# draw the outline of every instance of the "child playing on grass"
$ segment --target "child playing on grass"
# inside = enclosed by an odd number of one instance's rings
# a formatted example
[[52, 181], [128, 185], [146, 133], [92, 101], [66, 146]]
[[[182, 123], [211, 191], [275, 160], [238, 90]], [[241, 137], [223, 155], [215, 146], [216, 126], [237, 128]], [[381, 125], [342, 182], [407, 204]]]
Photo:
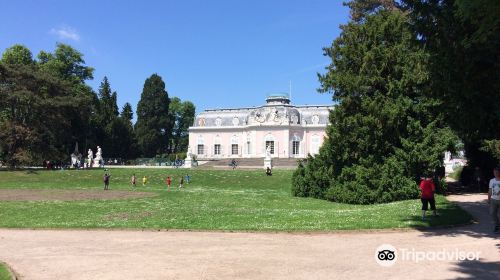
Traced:
[[428, 209], [428, 204], [430, 204], [431, 209], [433, 212], [433, 216], [438, 216], [436, 212], [435, 200], [434, 195], [435, 189], [435, 185], [432, 180], [432, 178], [427, 177], [422, 180], [419, 187], [420, 187], [421, 192], [422, 212], [422, 220], [425, 220], [426, 216], [426, 212]]
[[186, 174], [185, 179], [187, 184], [191, 183], [190, 182], [190, 178], [189, 174]]
[[133, 176], [131, 178], [131, 184], [133, 189], [135, 189], [136, 185], [136, 181], [137, 179], [134, 173]]
[[166, 182], [168, 191], [170, 191], [170, 188], [172, 180], [170, 176], [169, 175], [166, 179]]
[[148, 180], [146, 176], [143, 176], [142, 183], [143, 183], [143, 187], [145, 187], [147, 184]]
[[108, 190], [109, 188], [109, 184], [110, 176], [107, 171], [104, 175], [103, 179], [104, 183], [104, 190]]
[[182, 188], [183, 187], [184, 179], [181, 175], [179, 186], [179, 188]]

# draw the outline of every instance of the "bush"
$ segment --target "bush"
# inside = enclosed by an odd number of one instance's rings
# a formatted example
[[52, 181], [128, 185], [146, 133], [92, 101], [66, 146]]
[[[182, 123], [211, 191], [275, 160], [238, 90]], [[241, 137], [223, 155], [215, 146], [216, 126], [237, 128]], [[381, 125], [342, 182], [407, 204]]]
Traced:
[[349, 167], [344, 167], [340, 175], [332, 180], [328, 169], [316, 158], [309, 158], [307, 165], [300, 163], [292, 178], [292, 194], [301, 197], [310, 197], [319, 198], [341, 203], [359, 204], [387, 203], [393, 201], [419, 198], [419, 189], [417, 183], [412, 179], [401, 175], [404, 164], [393, 158], [386, 160], [384, 164], [368, 167], [361, 165], [356, 165]]

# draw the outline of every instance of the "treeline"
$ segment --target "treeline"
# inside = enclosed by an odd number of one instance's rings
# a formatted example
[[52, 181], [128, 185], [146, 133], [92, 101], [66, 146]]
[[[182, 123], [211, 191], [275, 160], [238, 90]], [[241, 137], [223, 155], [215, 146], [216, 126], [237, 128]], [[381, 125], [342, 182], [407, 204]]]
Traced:
[[161, 77], [155, 74], [146, 80], [137, 109], [137, 123], [133, 124], [133, 109], [131, 104], [127, 103], [120, 109], [117, 104], [117, 92], [113, 91], [107, 76], [103, 79], [97, 93], [85, 82], [93, 78], [94, 69], [86, 65], [82, 54], [68, 45], [58, 43], [56, 49], [53, 53], [41, 51], [35, 60], [29, 49], [21, 45], [15, 45], [5, 50], [0, 61], [0, 160], [13, 167], [21, 165], [39, 165], [45, 160], [69, 162], [69, 157], [77, 141], [84, 158], [88, 148], [95, 149], [98, 145], [102, 147], [105, 158], [134, 159], [138, 157], [165, 156], [187, 150], [188, 140], [188, 127], [194, 121], [195, 107], [190, 101], [182, 101], [176, 97], [170, 98]]
[[305, 165], [300, 165], [293, 177], [293, 195], [320, 198], [338, 202], [361, 204], [381, 203], [418, 197], [417, 183], [422, 176], [433, 176], [442, 172], [444, 151], [457, 149], [457, 144], [462, 143], [469, 164], [472, 168], [479, 167], [486, 177], [500, 160], [500, 2], [492, 0], [476, 1], [449, 0], [441, 1], [407, 0], [400, 1], [374, 0], [355, 0], [345, 3], [351, 10], [351, 20], [341, 27], [342, 32], [324, 52], [331, 60], [327, 73], [319, 76], [322, 92], [331, 93], [338, 106], [331, 112], [326, 141], [317, 156], [309, 157]]

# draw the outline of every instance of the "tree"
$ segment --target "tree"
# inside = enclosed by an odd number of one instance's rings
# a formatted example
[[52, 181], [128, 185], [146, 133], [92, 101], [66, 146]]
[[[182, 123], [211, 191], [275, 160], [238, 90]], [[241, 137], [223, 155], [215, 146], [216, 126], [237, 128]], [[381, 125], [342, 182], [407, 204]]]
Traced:
[[500, 89], [500, 2], [493, 0], [479, 0], [475, 1], [455, 0], [438, 1], [410, 0], [404, 0], [404, 4], [412, 21], [412, 27], [418, 39], [417, 43], [430, 54], [429, 67], [430, 75], [428, 95], [441, 101], [439, 110], [444, 113], [447, 121], [451, 127], [463, 141], [468, 163], [472, 168], [480, 167], [484, 170], [490, 170], [499, 161], [494, 159], [494, 153], [487, 141], [492, 140], [500, 141], [500, 103], [498, 102]]
[[122, 110], [121, 114], [120, 112], [120, 117], [131, 122], [133, 118], [133, 112], [132, 107], [130, 103], [126, 102], [123, 107]]
[[94, 69], [91, 67], [85, 66], [85, 62], [83, 58], [83, 54], [79, 52], [70, 46], [58, 42], [54, 54], [42, 51], [38, 54], [39, 63], [44, 70], [64, 79], [72, 82], [75, 84], [83, 85], [86, 80], [93, 80], [93, 73]]
[[5, 64], [14, 65], [33, 65], [35, 62], [32, 57], [32, 53], [29, 49], [22, 45], [16, 44], [11, 47], [6, 49], [4, 52], [2, 56], [1, 62]]
[[118, 117], [117, 94], [116, 92], [112, 92], [110, 84], [108, 79], [105, 75], [99, 89], [98, 96], [99, 100], [98, 111], [98, 115], [101, 122], [103, 126], [110, 123], [117, 117]]
[[65, 154], [69, 155], [74, 149], [75, 142], [84, 143], [84, 150], [88, 147], [95, 147], [99, 131], [93, 131], [96, 124], [95, 117], [97, 102], [97, 96], [90, 86], [86, 85], [84, 81], [93, 79], [93, 68], [85, 65], [83, 54], [66, 44], [58, 43], [56, 49], [53, 53], [42, 51], [38, 54], [38, 59], [37, 64], [41, 72], [45, 73], [71, 84], [71, 89], [67, 94], [86, 101], [89, 103], [80, 103], [79, 109], [71, 115], [67, 117], [71, 125], [64, 138], [65, 142], [61, 149]]
[[432, 172], [442, 165], [442, 159], [445, 151], [452, 147], [456, 139], [435, 108], [440, 104], [438, 100], [424, 96], [429, 76], [427, 68], [428, 55], [425, 51], [414, 44], [415, 38], [404, 12], [394, 9], [379, 9], [363, 16], [363, 20], [353, 21], [342, 27], [342, 33], [324, 53], [332, 59], [327, 73], [319, 76], [321, 85], [320, 91], [331, 93], [337, 106], [330, 112], [330, 124], [327, 129], [327, 137], [317, 156], [308, 158], [306, 165], [298, 168], [293, 177], [293, 193], [298, 196], [308, 196], [346, 203], [368, 204], [415, 198], [419, 195], [416, 183], [420, 176]]
[[87, 104], [89, 100], [71, 94], [72, 88], [71, 84], [54, 76], [39, 70], [35, 65], [24, 65], [20, 64], [10, 65], [2, 63], [0, 65], [0, 112], [2, 112], [0, 120], [0, 156], [9, 166], [14, 167], [21, 165], [38, 165], [44, 160], [50, 159], [55, 160], [61, 160], [67, 157], [64, 153], [65, 140], [68, 136], [67, 132], [71, 130], [70, 117], [77, 113], [79, 107]]
[[170, 100], [165, 89], [165, 84], [159, 75], [155, 74], [146, 79], [137, 109], [137, 122], [135, 126], [135, 131], [138, 144], [144, 157], [153, 157], [159, 154], [170, 152], [167, 149], [171, 134], [172, 125], [169, 113], [169, 106]]
[[175, 153], [187, 150], [188, 142], [188, 138], [189, 134], [188, 129], [193, 123], [195, 114], [195, 107], [193, 103], [189, 101], [182, 102], [178, 97], [173, 97], [170, 102], [169, 111], [171, 122], [173, 125], [172, 132], [171, 145], [170, 150]]

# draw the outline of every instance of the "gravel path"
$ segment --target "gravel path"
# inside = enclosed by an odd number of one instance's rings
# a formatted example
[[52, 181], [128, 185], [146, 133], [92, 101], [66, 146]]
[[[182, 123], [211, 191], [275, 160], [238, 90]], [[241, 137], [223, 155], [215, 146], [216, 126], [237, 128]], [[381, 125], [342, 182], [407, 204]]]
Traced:
[[[221, 232], [143, 231], [67, 230], [20, 230], [0, 229], [0, 259], [7, 263], [24, 279], [320, 279], [497, 279], [500, 274], [500, 235], [493, 235], [484, 195], [461, 195], [448, 197], [473, 214], [479, 223], [462, 227], [431, 230], [419, 230], [296, 234], [278, 233], [227, 233]], [[403, 249], [430, 252], [479, 252], [479, 260], [468, 261], [442, 260], [425, 260], [418, 262], [402, 258]], [[390, 244], [398, 249], [398, 261], [391, 267], [380, 266], [375, 260], [375, 249], [382, 244]]]

